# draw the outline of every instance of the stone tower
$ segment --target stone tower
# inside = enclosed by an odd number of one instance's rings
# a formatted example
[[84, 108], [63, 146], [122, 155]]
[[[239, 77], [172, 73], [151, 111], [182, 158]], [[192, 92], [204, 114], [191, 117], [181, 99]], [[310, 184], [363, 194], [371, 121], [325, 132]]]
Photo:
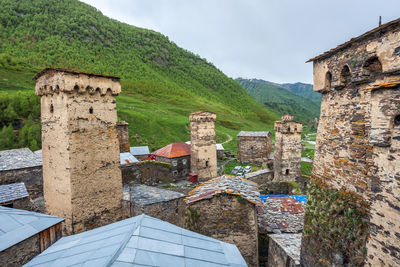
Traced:
[[321, 111], [313, 166], [310, 196], [307, 201], [307, 212], [305, 220], [301, 254], [302, 265], [307, 266], [330, 265], [341, 266], [400, 266], [400, 105], [400, 18], [374, 29], [310, 60], [314, 68], [314, 91], [322, 93]]
[[117, 123], [118, 138], [119, 142], [120, 153], [126, 152], [130, 152], [129, 130], [128, 128], [129, 124], [125, 121], [121, 121]]
[[189, 119], [190, 119], [191, 141], [191, 171], [197, 173], [200, 180], [206, 180], [217, 176], [217, 163], [216, 140], [215, 124], [216, 118], [216, 114], [211, 112], [205, 111], [201, 111], [190, 114]]
[[275, 134], [274, 168], [274, 181], [294, 181], [301, 176], [301, 140], [302, 124], [293, 120], [293, 115], [283, 115], [280, 121], [276, 121], [274, 126]]
[[116, 125], [117, 121], [116, 102], [115, 98], [121, 90], [119, 77], [76, 72], [67, 70], [46, 68], [35, 76], [36, 83], [35, 94], [41, 96], [42, 144], [44, 196], [46, 208], [49, 214], [65, 218], [64, 232], [68, 234], [77, 233], [116, 221], [121, 218], [122, 184], [121, 173], [119, 167], [119, 146]]

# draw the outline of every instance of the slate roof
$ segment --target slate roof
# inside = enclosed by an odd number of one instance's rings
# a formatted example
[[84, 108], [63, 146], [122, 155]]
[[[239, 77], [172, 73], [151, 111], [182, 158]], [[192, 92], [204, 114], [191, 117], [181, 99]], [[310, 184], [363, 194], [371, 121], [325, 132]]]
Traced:
[[42, 164], [42, 159], [35, 154], [28, 148], [22, 148], [18, 149], [5, 150], [0, 151], [0, 171], [19, 169], [32, 167], [41, 166]]
[[224, 193], [235, 195], [239, 195], [243, 198], [256, 205], [263, 206], [263, 204], [259, 198], [260, 194], [258, 189], [258, 185], [254, 182], [245, 179], [240, 177], [224, 175], [207, 181], [199, 185], [193, 190], [189, 193], [188, 197], [185, 198], [185, 202], [188, 204], [194, 203], [194, 202], [206, 199], [211, 199], [215, 195], [219, 194]]
[[123, 152], [125, 153], [120, 153], [120, 164], [123, 165], [133, 163], [139, 162], [139, 160], [138, 160], [129, 152]]
[[181, 193], [169, 190], [159, 188], [150, 186], [137, 184], [138, 185], [125, 186], [123, 189], [123, 199], [129, 201], [131, 196], [131, 201], [132, 201], [141, 206], [145, 206], [151, 204], [168, 201], [184, 197], [185, 195]]
[[71, 265], [78, 266], [172, 266], [176, 267], [207, 266], [247, 266], [239, 251], [235, 245], [227, 243], [189, 231], [158, 219], [142, 214], [134, 217], [78, 234], [62, 238], [24, 266], [47, 266], [51, 267]]
[[24, 183], [22, 181], [21, 183], [17, 183], [4, 185], [0, 185], [0, 204], [12, 201], [23, 198], [29, 197], [29, 195], [26, 188]]
[[187, 156], [191, 154], [191, 146], [185, 143], [181, 142], [175, 142], [177, 143], [172, 143], [152, 153], [154, 154], [154, 155], [167, 158], [173, 158]]
[[130, 147], [130, 153], [135, 156], [146, 155], [150, 154], [149, 147], [147, 146], [137, 146], [133, 147]]
[[246, 137], [244, 136], [249, 137], [247, 136], [256, 137], [268, 137], [269, 133], [269, 131], [240, 131], [238, 135], [236, 136], [241, 137], [241, 136]]
[[295, 266], [300, 266], [300, 256], [301, 244], [302, 234], [272, 234], [268, 236], [275, 242], [285, 251], [286, 255], [290, 257], [294, 262]]
[[16, 209], [9, 208], [0, 206], [0, 252], [30, 237], [43, 231], [60, 222], [64, 221], [64, 218], [57, 217], [34, 212]]

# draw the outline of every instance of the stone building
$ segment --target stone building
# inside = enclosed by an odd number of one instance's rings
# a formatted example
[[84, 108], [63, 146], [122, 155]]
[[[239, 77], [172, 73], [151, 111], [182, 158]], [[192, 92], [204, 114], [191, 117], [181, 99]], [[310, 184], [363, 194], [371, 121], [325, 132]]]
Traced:
[[145, 214], [173, 224], [178, 226], [183, 227], [183, 223], [185, 204], [183, 200], [185, 195], [181, 193], [155, 187], [137, 184], [135, 185], [124, 186], [123, 192], [124, 194], [123, 208], [124, 212], [124, 217], [133, 217], [141, 214]]
[[152, 153], [156, 157], [156, 161], [166, 163], [171, 165], [170, 169], [172, 174], [172, 179], [178, 179], [187, 178], [190, 170], [190, 157], [191, 159], [190, 150], [191, 146], [185, 143], [181, 142], [175, 142], [177, 143], [172, 143]]
[[[314, 66], [314, 91], [322, 93], [321, 113], [319, 122], [313, 171], [312, 198], [324, 200], [320, 202], [308, 202], [304, 229], [305, 233], [302, 243], [302, 265], [307, 266], [315, 266], [319, 264], [332, 265], [400, 266], [400, 201], [398, 197], [400, 193], [400, 38], [400, 18], [374, 29], [310, 60]], [[327, 234], [315, 235], [315, 232], [321, 233], [324, 228], [335, 232], [336, 238], [341, 240], [341, 246], [331, 243]], [[320, 211], [330, 218], [328, 228], [322, 218], [315, 215]], [[337, 208], [344, 204], [348, 211], [353, 211], [346, 215]], [[334, 198], [324, 199], [325, 195], [317, 192], [330, 192], [330, 196], [339, 196]], [[349, 201], [340, 202], [342, 198]], [[324, 205], [325, 200], [329, 205]]]
[[61, 226], [64, 219], [34, 212], [23, 210], [4, 207], [0, 207], [0, 266], [22, 266], [47, 248], [61, 238], [62, 235]]
[[301, 149], [302, 151], [301, 140], [302, 124], [293, 120], [293, 115], [283, 115], [281, 121], [276, 121], [274, 126], [275, 134], [274, 166], [274, 181], [294, 181], [301, 176]]
[[133, 146], [135, 147], [130, 147], [130, 153], [138, 159], [140, 160], [144, 160], [148, 159], [149, 153], [150, 155], [149, 147], [147, 146]]
[[215, 238], [219, 240], [235, 244], [239, 249], [249, 266], [258, 266], [258, 230], [256, 206], [263, 206], [259, 197], [258, 184], [239, 177], [229, 176], [222, 176], [210, 180], [200, 185], [190, 192], [185, 201], [188, 206], [185, 212], [185, 226], [190, 229], [195, 230], [202, 234]]
[[270, 132], [266, 131], [242, 131], [237, 135], [238, 139], [237, 148], [238, 157], [238, 161], [242, 163], [249, 163], [261, 165], [263, 163], [268, 161], [268, 157], [272, 150], [271, 140], [271, 136]]
[[120, 153], [129, 152], [130, 152], [130, 148], [129, 131], [129, 124], [125, 121], [121, 121], [116, 124], [116, 126], [118, 135], [118, 139], [119, 143]]
[[129, 164], [121, 165], [121, 169], [122, 175], [123, 185], [136, 184], [142, 184], [152, 186], [159, 184], [161, 182], [165, 182], [172, 181], [172, 177], [171, 164], [162, 162], [152, 161], [147, 160], [145, 161], [141, 161], [133, 164]]
[[0, 206], [4, 206], [6, 207], [19, 209], [30, 210], [32, 209], [30, 202], [29, 194], [28, 193], [24, 183], [13, 183], [15, 184], [0, 185]]
[[43, 171], [43, 181], [46, 210], [50, 214], [66, 218], [64, 231], [69, 234], [76, 233], [113, 222], [121, 218], [122, 185], [121, 172], [119, 168], [119, 146], [116, 125], [117, 121], [116, 102], [115, 98], [121, 91], [120, 81], [118, 77], [96, 74], [78, 72], [60, 69], [46, 68], [35, 76], [36, 84], [35, 93], [41, 97], [42, 145]]
[[33, 152], [28, 148], [22, 148], [18, 149], [5, 150], [0, 151], [0, 185], [10, 184], [17, 183], [24, 183], [32, 199], [43, 196], [42, 162], [41, 156], [40, 156]]
[[273, 234], [269, 236], [268, 261], [268, 267], [300, 267], [300, 253], [302, 234]]
[[258, 184], [259, 186], [267, 184], [267, 183], [272, 181], [274, 177], [274, 172], [271, 170], [267, 168], [268, 169], [262, 169], [252, 172], [244, 174], [245, 178]]
[[191, 172], [196, 173], [198, 176], [199, 180], [207, 180], [217, 176], [217, 162], [216, 139], [215, 124], [216, 118], [216, 114], [208, 111], [199, 111], [189, 115], [190, 122], [191, 144]]

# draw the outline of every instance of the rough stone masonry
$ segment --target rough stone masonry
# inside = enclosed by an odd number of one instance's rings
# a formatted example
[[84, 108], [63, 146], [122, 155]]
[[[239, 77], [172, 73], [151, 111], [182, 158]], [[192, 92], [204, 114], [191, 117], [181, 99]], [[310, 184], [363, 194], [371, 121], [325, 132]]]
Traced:
[[120, 81], [118, 77], [76, 72], [67, 70], [47, 68], [35, 76], [36, 84], [35, 93], [41, 97], [42, 143], [43, 171], [43, 182], [45, 202], [47, 212], [53, 215], [65, 218], [64, 233], [72, 234], [84, 231], [119, 220], [121, 216], [122, 186], [121, 172], [119, 168], [119, 147], [116, 126], [117, 121], [116, 102], [115, 98], [121, 91]]
[[[316, 144], [316, 151], [314, 160], [313, 177], [325, 183], [331, 188], [344, 190], [356, 194], [368, 203], [368, 237], [365, 242], [366, 252], [364, 262], [366, 266], [400, 266], [400, 121], [400, 18], [372, 30], [310, 60], [314, 63], [314, 90], [322, 94], [321, 114]], [[307, 237], [303, 238], [301, 262], [306, 266], [317, 266], [323, 259], [325, 263], [340, 265], [350, 264], [354, 259], [346, 258], [346, 251], [336, 251], [334, 256], [316, 258], [312, 253], [313, 238]], [[337, 219], [344, 219], [345, 213], [339, 214]], [[312, 225], [304, 226], [312, 229]], [[335, 264], [331, 259], [336, 259]]]

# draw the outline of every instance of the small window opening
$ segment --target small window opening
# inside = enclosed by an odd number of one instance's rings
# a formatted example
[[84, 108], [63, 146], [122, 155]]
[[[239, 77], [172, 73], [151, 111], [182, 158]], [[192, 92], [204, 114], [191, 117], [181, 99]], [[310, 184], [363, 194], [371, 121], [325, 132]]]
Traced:
[[254, 148], [255, 147], [251, 146], [250, 149], [253, 150]]
[[331, 88], [332, 75], [329, 71], [326, 73], [325, 82], [325, 86], [326, 90], [332, 89]]
[[205, 164], [207, 168], [209, 165], [209, 161], [206, 161]]
[[349, 67], [346, 65], [345, 65], [342, 70], [341, 73], [341, 80], [342, 84], [347, 85], [349, 83], [350, 83], [351, 76]]
[[394, 126], [400, 126], [400, 115], [397, 115], [394, 119]]
[[54, 111], [54, 107], [52, 103], [50, 106], [50, 112], [53, 113]]
[[93, 114], [93, 107], [90, 107], [89, 109], [89, 113], [92, 114]]
[[379, 74], [382, 73], [382, 67], [381, 63], [377, 57], [373, 57], [369, 59], [364, 63], [364, 70], [368, 71], [367, 72], [367, 74], [374, 76]]
[[286, 169], [285, 174], [288, 175], [289, 175], [289, 169]]

